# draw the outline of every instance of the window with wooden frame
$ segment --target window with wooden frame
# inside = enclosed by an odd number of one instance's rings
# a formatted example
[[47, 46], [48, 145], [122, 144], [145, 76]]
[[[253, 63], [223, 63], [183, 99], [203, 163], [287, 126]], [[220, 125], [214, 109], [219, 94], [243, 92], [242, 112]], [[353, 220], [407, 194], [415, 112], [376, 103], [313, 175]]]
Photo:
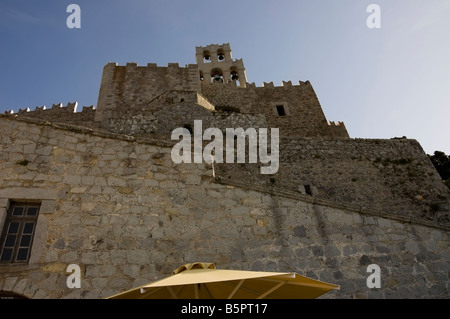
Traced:
[[11, 202], [5, 221], [0, 241], [0, 263], [27, 263], [29, 259], [38, 216], [40, 207], [40, 203], [15, 202]]

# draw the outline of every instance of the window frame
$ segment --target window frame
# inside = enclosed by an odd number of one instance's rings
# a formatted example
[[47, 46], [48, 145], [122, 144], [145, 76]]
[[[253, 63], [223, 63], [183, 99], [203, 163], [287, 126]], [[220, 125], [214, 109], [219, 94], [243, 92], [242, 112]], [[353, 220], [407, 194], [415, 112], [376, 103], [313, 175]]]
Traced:
[[[29, 263], [31, 255], [31, 252], [36, 231], [41, 204], [40, 202], [11, 201], [7, 212], [0, 238], [0, 265], [23, 264]], [[3, 260], [5, 249], [12, 250], [9, 258]], [[17, 208], [22, 208], [23, 210], [22, 214], [15, 214]], [[21, 259], [19, 253], [23, 253], [26, 249], [26, 257]], [[29, 214], [29, 209], [36, 209], [35, 214]], [[12, 239], [14, 236], [14, 241], [12, 246], [7, 241]], [[17, 224], [17, 230], [11, 229], [13, 224]], [[31, 231], [27, 228], [31, 223], [33, 225]], [[23, 244], [24, 238], [27, 243]]]

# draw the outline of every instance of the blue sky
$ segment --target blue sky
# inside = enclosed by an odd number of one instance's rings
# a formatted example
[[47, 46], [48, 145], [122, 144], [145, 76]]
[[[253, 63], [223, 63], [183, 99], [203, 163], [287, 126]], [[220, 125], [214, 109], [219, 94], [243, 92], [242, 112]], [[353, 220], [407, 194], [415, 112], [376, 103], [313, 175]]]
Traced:
[[[282, 81], [311, 81], [327, 118], [332, 121], [344, 121], [351, 137], [358, 138], [388, 138], [405, 136], [418, 140], [429, 155], [438, 149], [450, 155], [450, 0], [274, 0], [245, 1], [161, 0], [59, 1], [1, 0], [0, 5], [0, 112], [38, 106], [78, 101], [79, 107], [96, 105], [103, 66], [110, 61], [125, 65], [128, 61], [144, 65], [150, 62], [163, 66], [176, 61], [182, 66], [195, 62], [195, 46], [230, 43], [234, 58], [243, 58], [248, 80], [259, 86], [265, 81], [280, 85]], [[81, 29], [68, 29], [66, 7], [73, 2], [81, 7]], [[381, 12], [381, 29], [369, 29], [365, 23], [368, 17], [367, 6], [373, 3], [379, 5]]]

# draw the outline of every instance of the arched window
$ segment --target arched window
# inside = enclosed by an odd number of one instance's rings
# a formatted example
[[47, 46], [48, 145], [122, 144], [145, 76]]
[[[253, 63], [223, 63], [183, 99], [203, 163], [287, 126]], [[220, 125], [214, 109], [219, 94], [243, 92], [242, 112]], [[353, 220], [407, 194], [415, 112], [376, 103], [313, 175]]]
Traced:
[[235, 67], [231, 67], [230, 70], [230, 77], [231, 81], [237, 82], [236, 83], [236, 84], [238, 87], [240, 83], [239, 80], [239, 74], [236, 68]]
[[219, 62], [221, 62], [225, 60], [225, 55], [223, 50], [219, 49], [217, 52], [217, 58]]
[[210, 63], [211, 61], [211, 56], [209, 51], [207, 50], [206, 49], [203, 53], [203, 62], [206, 63]]
[[223, 73], [221, 69], [216, 68], [211, 71], [211, 81], [215, 83], [224, 83]]

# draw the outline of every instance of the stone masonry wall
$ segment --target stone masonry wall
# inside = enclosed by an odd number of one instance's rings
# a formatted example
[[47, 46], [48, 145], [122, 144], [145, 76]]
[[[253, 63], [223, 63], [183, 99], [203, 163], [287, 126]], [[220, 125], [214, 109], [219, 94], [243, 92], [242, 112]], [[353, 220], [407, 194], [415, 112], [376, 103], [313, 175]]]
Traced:
[[217, 175], [224, 182], [236, 182], [245, 181], [250, 185], [258, 185], [270, 188], [275, 187], [306, 194], [305, 187], [310, 189], [310, 195], [338, 203], [353, 205], [359, 209], [374, 209], [405, 218], [414, 218], [437, 224], [450, 225], [450, 193], [418, 142], [414, 140], [402, 139], [381, 140], [377, 139], [304, 139], [282, 138], [280, 142], [280, 167], [278, 173], [273, 175], [261, 175], [259, 171], [262, 164], [227, 164], [217, 165]]
[[154, 98], [168, 90], [195, 91], [200, 93], [200, 82], [198, 76], [198, 67], [194, 64], [187, 65], [186, 67], [179, 67], [178, 63], [169, 63], [167, 67], [158, 67], [155, 63], [150, 63], [146, 66], [139, 66], [135, 63], [129, 63], [125, 66], [119, 66], [115, 63], [109, 63], [104, 68], [100, 87], [95, 120], [102, 123], [104, 127], [107, 127], [109, 119], [114, 118], [126, 117], [128, 111], [135, 109], [143, 111]]
[[[43, 200], [29, 264], [0, 265], [0, 291], [11, 291], [32, 298], [102, 298], [166, 276], [182, 264], [198, 261], [214, 262], [217, 268], [277, 271], [291, 271], [339, 285], [342, 289], [325, 294], [325, 298], [448, 298], [449, 232], [445, 229], [389, 219], [317, 203], [305, 195], [289, 196], [271, 189], [256, 190], [217, 183], [212, 177], [211, 167], [201, 164], [186, 164], [174, 165], [170, 157], [170, 145], [152, 144], [143, 139], [68, 126], [62, 127], [39, 120], [17, 119], [0, 115], [0, 220], [4, 215], [10, 200]], [[82, 270], [81, 288], [68, 289], [66, 284], [68, 264], [78, 264]], [[368, 264], [377, 263], [381, 269], [381, 289], [369, 289], [366, 284]]]
[[[202, 93], [216, 108], [225, 107], [238, 109], [242, 113], [263, 114], [266, 118], [269, 127], [280, 128], [280, 136], [311, 137], [321, 136], [326, 137], [331, 137], [348, 138], [348, 134], [344, 125], [336, 129], [336, 124], [331, 129], [326, 119], [314, 90], [309, 82], [299, 82], [299, 85], [294, 85], [290, 82], [283, 82], [283, 86], [274, 86], [273, 83], [264, 83], [264, 87], [257, 87], [253, 84], [247, 84], [246, 88], [237, 87], [234, 83], [209, 83], [201, 85]], [[286, 112], [286, 116], [279, 116], [276, 109], [276, 105], [283, 105]]]
[[[176, 63], [171, 63], [166, 67], [159, 67], [154, 64], [139, 66], [135, 63], [129, 63], [125, 66], [119, 66], [115, 63], [109, 63], [104, 68], [100, 88], [95, 119], [103, 128], [114, 129], [111, 120], [126, 120], [135, 112], [148, 113], [152, 111], [154, 107], [164, 105], [167, 92], [170, 91], [172, 95], [182, 97], [187, 92], [201, 93], [206, 105], [211, 105], [218, 109], [233, 109], [241, 113], [261, 114], [265, 116], [268, 126], [280, 128], [281, 136], [311, 137], [318, 136], [342, 138], [348, 138], [348, 134], [344, 125], [330, 125], [326, 119], [314, 90], [309, 82], [299, 82], [299, 85], [292, 85], [291, 81], [283, 82], [283, 86], [275, 86], [271, 83], [264, 83], [264, 87], [257, 87], [253, 84], [248, 84], [244, 87], [238, 87], [234, 82], [228, 83], [201, 83], [198, 74], [198, 66], [194, 64], [187, 65], [184, 69]], [[279, 116], [276, 109], [276, 105], [283, 105], [287, 116]]]

